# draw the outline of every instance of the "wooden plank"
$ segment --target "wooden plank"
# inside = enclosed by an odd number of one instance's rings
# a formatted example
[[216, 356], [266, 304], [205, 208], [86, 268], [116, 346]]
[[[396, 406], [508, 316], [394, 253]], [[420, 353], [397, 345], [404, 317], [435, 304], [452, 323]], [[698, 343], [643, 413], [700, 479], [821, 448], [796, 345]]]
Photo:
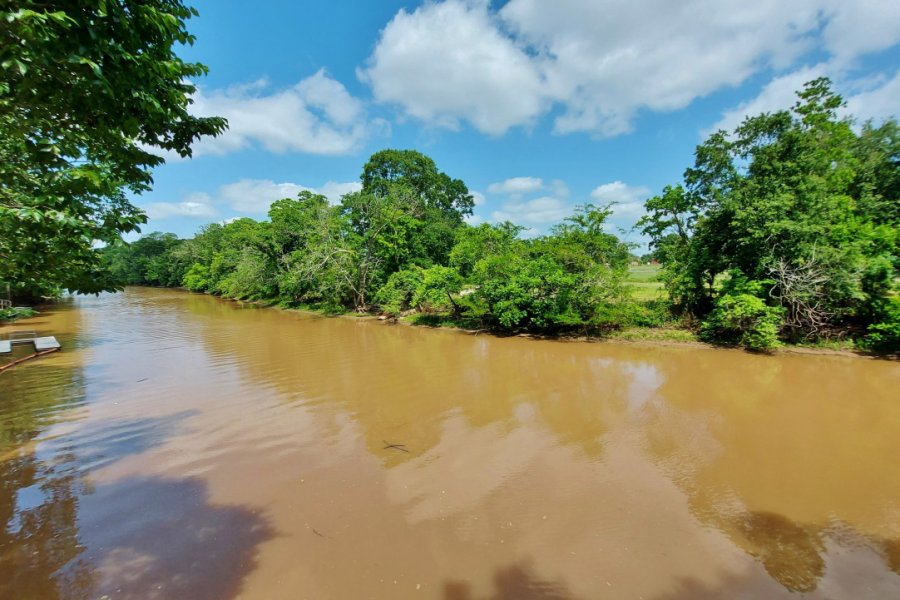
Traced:
[[40, 352], [36, 352], [30, 355], [20, 358], [9, 363], [4, 365], [0, 366], [0, 373], [1, 373], [17, 365], [30, 360], [52, 353], [58, 352], [60, 348], [54, 348]]
[[49, 336], [51, 337], [39, 337], [34, 339], [35, 350], [39, 352], [42, 351], [52, 349], [59, 349], [61, 346], [55, 337]]
[[12, 349], [11, 348], [11, 342], [8, 340], [0, 340], [0, 354], [4, 354], [11, 353]]

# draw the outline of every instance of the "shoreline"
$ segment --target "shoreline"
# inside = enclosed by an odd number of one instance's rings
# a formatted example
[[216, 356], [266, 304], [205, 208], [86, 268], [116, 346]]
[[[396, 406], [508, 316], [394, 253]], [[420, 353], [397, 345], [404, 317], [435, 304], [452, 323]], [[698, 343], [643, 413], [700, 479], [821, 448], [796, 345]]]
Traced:
[[[530, 339], [536, 341], [552, 341], [578, 343], [607, 343], [638, 346], [706, 349], [741, 352], [750, 355], [774, 356], [786, 354], [817, 356], [831, 356], [875, 360], [898, 360], [897, 356], [872, 354], [857, 350], [825, 348], [785, 344], [768, 353], [756, 353], [736, 346], [718, 345], [695, 339], [679, 339], [653, 338], [627, 339], [627, 332], [655, 332], [663, 329], [645, 328], [625, 329], [608, 336], [567, 335], [563, 334], [545, 334], [522, 332], [506, 334], [489, 329], [476, 329], [448, 324], [442, 325], [418, 323], [402, 318], [385, 318], [381, 315], [370, 313], [329, 313], [311, 308], [281, 306], [260, 301], [244, 301], [203, 293], [203, 294], [231, 302], [243, 304], [251, 304], [260, 308], [272, 308], [288, 312], [294, 312], [328, 318], [341, 318], [370, 321], [391, 326], [405, 326], [433, 330], [443, 330], [472, 335], [487, 335], [500, 338], [505, 337], [514, 337]], [[691, 332], [684, 328], [674, 331]]]
[[[900, 360], [897, 355], [882, 355], [864, 352], [860, 350], [827, 348], [785, 344], [767, 353], [755, 353], [739, 347], [713, 344], [698, 339], [688, 329], [642, 328], [633, 328], [616, 331], [607, 336], [599, 336], [563, 334], [544, 334], [528, 332], [515, 332], [506, 333], [488, 329], [469, 328], [450, 324], [437, 324], [417, 323], [405, 318], [390, 318], [372, 313], [330, 313], [310, 307], [292, 307], [261, 300], [252, 301], [230, 298], [205, 292], [194, 292], [182, 287], [128, 286], [133, 287], [175, 291], [191, 294], [207, 296], [231, 303], [304, 314], [327, 318], [341, 318], [372, 321], [392, 326], [406, 326], [426, 329], [451, 331], [473, 335], [489, 335], [495, 337], [517, 337], [535, 340], [586, 343], [607, 343], [651, 347], [672, 347], [738, 351], [753, 355], [776, 355], [791, 354], [818, 356], [832, 356], [873, 360]], [[675, 331], [684, 333], [685, 339], [669, 338], [647, 334], [647, 332]], [[31, 318], [25, 317], [14, 320], [0, 320], [0, 327]], [[629, 333], [640, 333], [630, 338]]]

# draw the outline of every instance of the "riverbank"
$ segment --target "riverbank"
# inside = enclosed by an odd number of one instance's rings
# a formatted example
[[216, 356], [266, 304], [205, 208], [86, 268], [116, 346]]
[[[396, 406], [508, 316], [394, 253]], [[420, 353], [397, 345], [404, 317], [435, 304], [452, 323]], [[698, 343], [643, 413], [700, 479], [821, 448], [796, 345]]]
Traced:
[[416, 313], [395, 318], [373, 312], [359, 313], [352, 311], [334, 312], [309, 305], [294, 306], [258, 301], [241, 301], [208, 294], [203, 294], [242, 304], [287, 311], [313, 314], [318, 316], [370, 321], [392, 325], [399, 325], [432, 329], [446, 329], [471, 334], [482, 334], [497, 337], [516, 337], [537, 340], [551, 340], [573, 342], [610, 343], [654, 347], [688, 347], [740, 351], [750, 354], [766, 354], [770, 355], [793, 354], [898, 360], [898, 356], [863, 351], [848, 340], [810, 344], [785, 344], [766, 353], [752, 352], [735, 345], [715, 344], [702, 340], [692, 329], [672, 327], [651, 328], [647, 327], [633, 327], [607, 331], [602, 334], [588, 335], [565, 332], [554, 334], [523, 331], [507, 331], [468, 325], [447, 315]]
[[33, 317], [40, 313], [37, 311], [29, 307], [11, 307], [9, 308], [4, 308], [0, 309], [0, 326], [6, 323], [11, 323], [20, 319]]
[[[206, 296], [247, 306], [358, 320], [367, 320], [394, 325], [401, 325], [435, 329], [449, 329], [472, 334], [483, 334], [498, 337], [517, 337], [538, 340], [552, 340], [574, 342], [609, 343], [664, 347], [690, 347], [729, 350], [741, 350], [754, 354], [761, 354], [745, 350], [736, 345], [718, 344], [702, 340], [694, 330], [686, 327], [627, 327], [587, 333], [565, 332], [551, 333], [522, 330], [503, 330], [481, 326], [469, 320], [456, 318], [448, 314], [413, 312], [397, 317], [390, 316], [376, 312], [335, 311], [311, 304], [293, 305], [273, 301], [236, 299], [204, 292], [194, 292], [182, 287], [129, 286], [139, 288], [178, 290], [185, 293]], [[897, 360], [900, 356], [868, 352], [860, 349], [850, 339], [806, 344], [784, 344], [763, 354], [797, 354]], [[18, 320], [38, 315], [38, 311], [28, 308], [18, 307], [19, 315], [7, 320], [0, 319], [0, 327]]]

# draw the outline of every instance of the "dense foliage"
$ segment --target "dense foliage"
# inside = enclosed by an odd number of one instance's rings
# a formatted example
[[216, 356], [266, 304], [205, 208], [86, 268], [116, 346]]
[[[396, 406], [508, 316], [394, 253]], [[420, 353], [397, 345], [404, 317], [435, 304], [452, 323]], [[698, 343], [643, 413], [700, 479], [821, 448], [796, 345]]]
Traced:
[[856, 129], [852, 120], [836, 116], [843, 100], [832, 92], [827, 78], [808, 82], [793, 109], [750, 117], [732, 132], [717, 131], [697, 148], [695, 165], [685, 171], [684, 184], [667, 187], [661, 195], [646, 201], [647, 215], [639, 224], [652, 240], [651, 245], [662, 264], [666, 286], [674, 307], [703, 322], [702, 329], [711, 338], [732, 340], [755, 349], [769, 349], [781, 340], [819, 339], [853, 334], [863, 337], [862, 343], [885, 350], [896, 350], [900, 324], [897, 307], [900, 221], [900, 140], [897, 122], [891, 119], [877, 127], [868, 122]]
[[507, 223], [471, 227], [463, 219], [472, 212], [473, 200], [464, 183], [439, 171], [431, 159], [415, 151], [386, 150], [373, 155], [363, 169], [361, 191], [347, 194], [338, 205], [330, 205], [325, 197], [307, 192], [273, 203], [266, 222], [243, 218], [224, 225], [210, 224], [191, 240], [179, 240], [171, 234], [151, 234], [129, 246], [106, 249], [104, 262], [122, 283], [175, 286], [242, 299], [275, 301], [290, 305], [314, 305], [332, 310], [379, 311], [396, 317], [410, 311], [496, 328], [547, 331], [606, 328], [622, 325], [630, 302], [622, 284], [630, 257], [628, 246], [603, 230], [610, 210], [587, 205], [547, 236], [522, 240], [523, 228]]
[[13, 296], [25, 298], [56, 294], [61, 288], [84, 293], [116, 288], [101, 265], [97, 245], [121, 243], [121, 234], [136, 230], [147, 218], [126, 199], [126, 192], [138, 194], [150, 188], [152, 169], [164, 160], [151, 152], [154, 148], [189, 156], [191, 143], [201, 135], [217, 135], [226, 125], [222, 118], [195, 118], [187, 110], [194, 87], [188, 80], [206, 73], [203, 65], [181, 61], [173, 47], [194, 42], [184, 22], [197, 13], [179, 0], [24, 0], [0, 2], [0, 282], [11, 285]]
[[508, 330], [551, 332], [608, 330], [625, 326], [671, 326], [674, 313], [706, 339], [766, 351], [783, 343], [851, 336], [866, 348], [896, 352], [900, 338], [900, 302], [898, 298], [899, 146], [897, 121], [858, 126], [836, 115], [842, 103], [825, 78], [808, 83], [793, 109], [749, 118], [733, 132], [717, 132], [697, 148], [695, 165], [687, 170], [683, 182], [646, 201], [647, 214], [638, 225], [651, 239], [652, 257], [660, 261], [669, 300], [633, 300], [626, 280], [630, 247], [605, 231], [610, 208], [585, 205], [545, 236], [523, 239], [523, 228], [510, 223], [467, 225], [474, 202], [464, 183], [439, 171], [431, 159], [415, 151], [386, 150], [373, 155], [363, 168], [361, 191], [345, 195], [337, 206], [310, 192], [272, 203], [267, 222], [248, 219], [207, 226], [190, 241], [154, 233], [127, 247], [110, 248], [104, 253], [107, 266], [121, 282], [176, 286], [229, 297], [399, 316], [414, 313], [421, 319]]

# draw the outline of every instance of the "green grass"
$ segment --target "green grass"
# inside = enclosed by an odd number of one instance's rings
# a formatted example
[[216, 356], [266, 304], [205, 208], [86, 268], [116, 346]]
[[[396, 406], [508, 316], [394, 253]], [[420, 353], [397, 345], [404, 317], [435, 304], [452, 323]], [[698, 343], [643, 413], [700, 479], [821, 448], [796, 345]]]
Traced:
[[802, 341], [792, 344], [787, 344], [787, 346], [817, 350], [827, 350], [847, 352], [852, 352], [860, 350], [853, 339], [824, 339], [808, 341]]
[[639, 301], [646, 301], [658, 299], [664, 296], [663, 284], [659, 280], [660, 267], [656, 265], [631, 266], [628, 271], [628, 277], [626, 281], [626, 286], [630, 291], [633, 298]]
[[482, 326], [481, 322], [475, 317], [455, 316], [445, 313], [417, 313], [400, 318], [399, 320], [415, 325], [431, 327], [438, 327], [457, 328], [469, 330], [474, 329], [480, 329]]
[[655, 328], [647, 327], [633, 327], [611, 332], [608, 336], [608, 339], [630, 341], [665, 342], [675, 342], [679, 343], [690, 342], [700, 342], [695, 333], [687, 329], [672, 327], [659, 327]]
[[629, 290], [633, 299], [640, 301], [646, 301], [655, 300], [664, 297], [664, 290], [662, 284], [658, 282], [627, 282], [625, 285]]
[[628, 268], [629, 275], [628, 280], [632, 282], [657, 282], [660, 271], [660, 265], [640, 265], [638, 266], [633, 266]]
[[18, 319], [31, 317], [37, 315], [38, 312], [28, 307], [13, 307], [6, 309], [0, 309], [0, 322], [6, 321], [9, 322], [14, 321]]

